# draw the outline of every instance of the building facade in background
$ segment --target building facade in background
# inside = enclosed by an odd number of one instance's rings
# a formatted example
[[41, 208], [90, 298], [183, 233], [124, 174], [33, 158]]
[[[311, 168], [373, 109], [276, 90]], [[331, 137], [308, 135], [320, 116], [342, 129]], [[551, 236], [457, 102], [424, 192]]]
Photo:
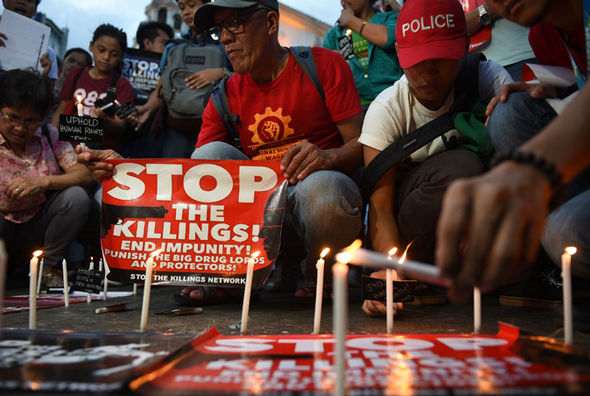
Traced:
[[[331, 26], [320, 21], [304, 13], [284, 5], [280, 3], [280, 24], [279, 39], [281, 44], [285, 46], [307, 45], [308, 46], [321, 46], [324, 35]], [[156, 21], [168, 23], [174, 30], [178, 37], [182, 31], [186, 30], [186, 26], [184, 26], [175, 0], [152, 0], [146, 7], [145, 13], [149, 21]]]
[[67, 27], [61, 28], [56, 25], [51, 19], [47, 17], [44, 13], [38, 12], [33, 17], [33, 19], [51, 28], [51, 33], [49, 41], [49, 46], [52, 47], [56, 54], [59, 59], [63, 59], [63, 57], [68, 48], [67, 44], [68, 40], [69, 29]]

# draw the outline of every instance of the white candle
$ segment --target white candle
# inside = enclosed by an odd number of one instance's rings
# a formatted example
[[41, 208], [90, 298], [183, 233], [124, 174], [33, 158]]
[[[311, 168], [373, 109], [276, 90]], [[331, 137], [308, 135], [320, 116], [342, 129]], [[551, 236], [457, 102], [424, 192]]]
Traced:
[[243, 304], [241, 316], [241, 326], [240, 333], [245, 334], [247, 330], [248, 318], [250, 301], [253, 275], [255, 260], [261, 252], [257, 251], [252, 254], [247, 263], [246, 282], [244, 291]]
[[[108, 286], [107, 276], [106, 265], [105, 264], [104, 269], [103, 292], [103, 300], [105, 301], [107, 300]], [[103, 269], [103, 261], [101, 257], [99, 260], [99, 269], [102, 273]]]
[[137, 294], [137, 285], [135, 282], [133, 285], [133, 296], [136, 296]]
[[63, 291], [64, 295], [65, 307], [68, 308], [69, 306], [69, 287], [68, 280], [67, 263], [65, 257], [62, 261], [63, 282]]
[[567, 247], [561, 257], [562, 263], [563, 304], [564, 320], [564, 342], [569, 345], [573, 345], [573, 326], [572, 303], [571, 274], [571, 256], [575, 254], [577, 250], [575, 247]]
[[322, 251], [319, 258], [316, 263], [317, 276], [316, 281], [316, 287], [315, 306], [314, 317], [313, 334], [319, 334], [321, 325], [322, 306], [323, 294], [324, 270], [325, 263], [324, 259], [331, 249], [325, 247]]
[[481, 292], [479, 287], [474, 287], [473, 292], [473, 309], [474, 315], [473, 319], [474, 325], [474, 334], [479, 334], [481, 329]]
[[[6, 272], [7, 260], [7, 254], [4, 241], [0, 238], [0, 310], [2, 309], [5, 289]], [[0, 330], [2, 327], [2, 315], [0, 311]]]
[[32, 257], [30, 261], [30, 271], [29, 300], [29, 329], [36, 329], [36, 313], [37, 299], [36, 288], [38, 272], [38, 264], [39, 260], [38, 258], [43, 252], [39, 250], [34, 252]]
[[[392, 269], [386, 269], [386, 324], [387, 334], [393, 334], [394, 320], [394, 292], [393, 287], [394, 275]], [[397, 252], [397, 247], [393, 247], [388, 253], [388, 259], [391, 260], [393, 255]]]
[[[89, 270], [92, 271], [94, 270], [94, 263], [93, 258], [92, 256], [89, 265]], [[87, 303], [91, 303], [92, 299], [92, 293], [88, 292], [90, 293], [87, 293]]]
[[335, 358], [336, 386], [335, 395], [342, 396], [346, 395], [346, 342], [347, 320], [347, 298], [348, 270], [347, 263], [350, 256], [346, 253], [342, 253], [338, 255], [337, 262], [332, 266], [334, 298], [333, 302], [334, 320], [333, 324], [335, 336]]
[[76, 103], [77, 111], [77, 115], [81, 117], [85, 114], [83, 114], [83, 109], [84, 107], [82, 103], [82, 97], [81, 95], [77, 95], [77, 105]]
[[37, 295], [40, 294], [41, 281], [42, 281], [44, 266], [44, 260], [43, 256], [40, 260], [38, 275], [37, 280], [37, 286], [36, 291]]
[[147, 327], [147, 316], [149, 311], [149, 307], [150, 299], [152, 278], [154, 261], [154, 257], [158, 255], [163, 250], [159, 249], [151, 253], [146, 263], [145, 274], [144, 291], [143, 296], [141, 316], [140, 325], [140, 331], [145, 332]]

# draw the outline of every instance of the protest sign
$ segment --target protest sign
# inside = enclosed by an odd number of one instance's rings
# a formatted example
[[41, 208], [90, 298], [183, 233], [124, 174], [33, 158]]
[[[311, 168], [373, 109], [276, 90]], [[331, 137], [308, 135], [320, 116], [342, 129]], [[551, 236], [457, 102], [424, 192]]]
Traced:
[[134, 87], [148, 93], [154, 90], [158, 83], [160, 76], [160, 62], [161, 54], [137, 49], [128, 48], [124, 55], [124, 63], [122, 73], [122, 77], [126, 77]]
[[147, 369], [190, 340], [189, 336], [150, 334], [119, 333], [111, 332], [107, 333], [59, 331], [34, 331], [14, 329], [3, 329], [0, 335], [0, 389], [5, 391], [26, 390], [30, 391], [53, 392], [60, 394], [74, 392], [79, 394], [96, 393], [104, 394], [121, 390], [128, 381], [140, 375]]
[[47, 52], [51, 33], [51, 28], [30, 18], [28, 18], [18, 13], [4, 9], [0, 23], [0, 31], [7, 37], [0, 48], [0, 68], [5, 70], [34, 68], [42, 73], [41, 58]]
[[[347, 360], [347, 387], [350, 395], [441, 394], [562, 394], [572, 390], [586, 395], [590, 387], [589, 360], [587, 356], [574, 354], [568, 347], [551, 339], [520, 335], [518, 328], [501, 324], [498, 335], [436, 334], [385, 335], [348, 335], [346, 344]], [[214, 328], [191, 342], [192, 350], [185, 348], [149, 370], [143, 375], [130, 383], [130, 389], [144, 395], [185, 395], [197, 393], [204, 394], [277, 394], [281, 392], [288, 394], [333, 394], [335, 377], [334, 366], [334, 337], [326, 335], [237, 336], [221, 336]]]
[[103, 273], [101, 271], [97, 271], [89, 269], [78, 269], [76, 272], [76, 278], [72, 286], [72, 290], [99, 294], [102, 290]]
[[[491, 42], [492, 30], [492, 25], [488, 26], [483, 26], [474, 34], [470, 38], [469, 51], [475, 51], [484, 49]], [[472, 0], [460, 0], [463, 7], [465, 13], [467, 13], [478, 8], [479, 5], [484, 3], [482, 1]]]
[[111, 271], [107, 279], [125, 282], [142, 283], [145, 277], [145, 266], [150, 253], [159, 248], [163, 251], [154, 260], [154, 284], [187, 285], [207, 285], [224, 287], [240, 287], [244, 285], [248, 259], [257, 250], [261, 253], [255, 261], [253, 287], [260, 287], [268, 277], [278, 254], [287, 187], [280, 168], [280, 161], [208, 161], [181, 159], [136, 159], [110, 161], [116, 166], [113, 177], [103, 181], [101, 240], [104, 259]]
[[104, 139], [104, 120], [97, 118], [83, 116], [67, 115], [61, 114], [59, 122], [59, 140], [64, 141], [86, 143], [103, 143]]

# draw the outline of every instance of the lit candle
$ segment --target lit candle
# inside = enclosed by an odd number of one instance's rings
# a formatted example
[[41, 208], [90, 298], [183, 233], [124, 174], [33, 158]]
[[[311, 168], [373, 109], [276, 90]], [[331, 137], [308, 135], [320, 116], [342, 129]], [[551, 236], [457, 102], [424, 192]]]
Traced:
[[160, 254], [162, 250], [160, 249], [151, 253], [146, 263], [145, 274], [144, 291], [143, 296], [141, 316], [140, 327], [140, 331], [145, 332], [147, 327], [147, 317], [149, 309], [150, 298], [152, 278], [154, 261], [154, 257]]
[[[103, 292], [103, 300], [105, 301], [107, 300], [108, 286], [107, 276], [106, 265], [105, 264], [104, 269]], [[101, 257], [99, 260], [99, 271], [103, 272], [103, 261]]]
[[69, 307], [69, 287], [68, 280], [67, 263], [65, 257], [62, 261], [63, 282], [63, 289], [65, 304], [65, 308]]
[[564, 342], [569, 345], [573, 345], [573, 327], [572, 304], [571, 275], [571, 258], [578, 250], [574, 247], [567, 247], [561, 257], [562, 263], [563, 304], [564, 320]]
[[246, 282], [244, 291], [243, 304], [241, 318], [241, 326], [240, 333], [245, 334], [247, 330], [248, 317], [250, 301], [253, 275], [255, 260], [261, 252], [257, 251], [252, 254], [247, 263]]
[[314, 314], [314, 319], [313, 334], [319, 334], [320, 332], [321, 321], [322, 307], [323, 293], [324, 271], [325, 262], [324, 260], [325, 256], [329, 253], [330, 249], [328, 248], [324, 248], [321, 253], [319, 258], [316, 263], [317, 276], [316, 283], [315, 309]]
[[30, 261], [30, 268], [29, 303], [29, 329], [36, 329], [36, 312], [37, 300], [36, 287], [38, 272], [38, 265], [39, 261], [38, 257], [43, 253], [40, 249], [34, 252], [32, 257]]
[[335, 395], [342, 396], [346, 395], [346, 344], [347, 314], [347, 292], [348, 270], [347, 263], [351, 256], [347, 253], [340, 253], [337, 257], [337, 262], [332, 266], [333, 280], [334, 298], [333, 302], [334, 320], [333, 324], [335, 336], [335, 358], [336, 388]]
[[[394, 320], [394, 289], [393, 291], [394, 271], [389, 268], [386, 271], [386, 322], [387, 334], [393, 334]], [[393, 247], [388, 253], [388, 260], [391, 260], [393, 255], [395, 255], [397, 251], [397, 247]]]
[[[2, 309], [5, 289], [6, 272], [7, 260], [7, 254], [4, 241], [0, 238], [0, 310]], [[2, 315], [0, 311], [0, 330], [2, 327], [1, 323], [2, 319]]]
[[77, 106], [76, 104], [77, 110], [77, 115], [81, 117], [85, 114], [83, 114], [83, 109], [84, 107], [82, 103], [82, 95], [78, 94], [76, 98], [77, 98]]
[[[89, 265], [89, 269], [90, 271], [94, 271], [94, 263], [93, 258], [92, 256]], [[89, 292], [87, 294], [87, 303], [91, 303], [92, 298], [92, 294], [93, 293]]]
[[41, 281], [42, 281], [44, 266], [44, 259], [45, 258], [41, 257], [39, 265], [39, 269], [38, 273], [37, 284], [36, 295], [40, 294]]
[[481, 329], [481, 292], [479, 287], [474, 287], [473, 292], [473, 304], [474, 316], [473, 320], [474, 324], [474, 334], [479, 334]]

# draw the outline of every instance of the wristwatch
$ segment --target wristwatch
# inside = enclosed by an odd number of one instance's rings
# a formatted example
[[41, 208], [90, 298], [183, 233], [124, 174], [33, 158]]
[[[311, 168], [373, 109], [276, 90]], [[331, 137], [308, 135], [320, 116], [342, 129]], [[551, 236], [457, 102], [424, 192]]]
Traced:
[[479, 18], [480, 24], [483, 26], [489, 26], [492, 22], [492, 18], [490, 14], [487, 11], [484, 5], [483, 4], [478, 6]]

